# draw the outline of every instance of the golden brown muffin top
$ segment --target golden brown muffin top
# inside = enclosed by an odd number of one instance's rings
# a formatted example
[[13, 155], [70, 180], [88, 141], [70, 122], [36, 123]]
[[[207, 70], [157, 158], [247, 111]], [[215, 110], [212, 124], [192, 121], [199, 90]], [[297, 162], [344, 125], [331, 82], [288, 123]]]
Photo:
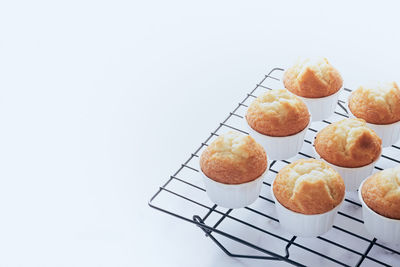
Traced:
[[325, 160], [332, 164], [342, 167], [349, 167], [351, 168], [365, 166], [377, 160], [380, 155], [382, 141], [374, 131], [366, 126], [366, 122], [361, 119], [345, 119], [331, 124], [321, 130], [317, 135], [314, 143], [316, 152]]
[[270, 136], [289, 136], [297, 133], [303, 130], [309, 124], [310, 116], [307, 107], [301, 99], [284, 89], [277, 89], [275, 90], [269, 90], [255, 99], [250, 105], [247, 111], [246, 118], [250, 127], [259, 133]]
[[314, 159], [300, 159], [286, 166], [280, 170], [275, 179], [273, 185], [273, 191], [276, 199], [284, 206], [292, 211], [304, 214], [319, 214], [327, 212], [331, 210], [341, 203], [345, 194], [345, 186], [342, 178], [335, 170], [323, 161]]
[[350, 95], [349, 100], [349, 107], [352, 114], [356, 117], [364, 119], [369, 123], [378, 124], [389, 124], [400, 121], [400, 91], [398, 85], [394, 82], [381, 84], [373, 86], [361, 86]]
[[202, 171], [206, 176], [215, 181], [226, 184], [240, 184], [252, 181], [261, 176], [266, 171], [267, 165], [267, 157], [263, 147], [254, 140], [251, 136], [242, 134], [231, 131], [221, 135], [205, 149], [200, 158], [200, 166]]
[[392, 219], [396, 219], [400, 220], [400, 166], [396, 167], [387, 169], [376, 173], [369, 177], [364, 183], [361, 190], [362, 197], [367, 206], [377, 213], [381, 215]]
[[326, 58], [309, 59], [299, 59], [292, 67], [288, 68], [284, 74], [283, 81], [286, 88], [293, 93], [299, 96], [310, 98], [317, 98], [329, 96], [339, 91], [343, 84], [342, 78], [339, 72], [330, 64]]

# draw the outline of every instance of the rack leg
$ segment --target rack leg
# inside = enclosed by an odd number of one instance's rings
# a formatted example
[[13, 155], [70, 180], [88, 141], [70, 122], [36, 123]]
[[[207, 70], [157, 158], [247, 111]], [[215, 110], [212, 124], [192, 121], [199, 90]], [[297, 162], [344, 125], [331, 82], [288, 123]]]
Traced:
[[284, 257], [289, 258], [289, 249], [290, 247], [297, 237], [298, 236], [293, 236], [292, 238], [286, 246], [285, 248], [286, 256]]
[[206, 227], [202, 227], [201, 224], [205, 225], [203, 220], [202, 220], [200, 216], [195, 215], [194, 217], [193, 215], [193, 220], [198, 223], [197, 225], [203, 230], [207, 237], [208, 237], [225, 253], [229, 256], [233, 257], [242, 258], [260, 259], [267, 260], [281, 260], [280, 258], [269, 256], [246, 255], [244, 255], [236, 254], [232, 253], [227, 249], [212, 235], [212, 231]]

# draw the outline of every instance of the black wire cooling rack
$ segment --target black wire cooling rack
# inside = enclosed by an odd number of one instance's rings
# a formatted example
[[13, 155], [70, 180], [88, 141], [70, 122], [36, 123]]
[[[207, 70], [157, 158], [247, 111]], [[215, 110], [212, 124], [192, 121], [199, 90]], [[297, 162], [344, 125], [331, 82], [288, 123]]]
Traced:
[[[316, 238], [301, 238], [290, 234], [281, 229], [270, 192], [270, 187], [276, 173], [287, 164], [299, 158], [313, 158], [311, 141], [320, 129], [333, 122], [349, 116], [344, 104], [351, 90], [346, 88], [341, 92], [335, 113], [329, 121], [313, 122], [306, 134], [303, 147], [296, 157], [289, 160], [275, 161], [270, 162], [269, 171], [264, 181], [262, 191], [256, 202], [249, 206], [241, 209], [227, 209], [217, 206], [208, 199], [199, 171], [199, 156], [202, 152], [219, 134], [232, 130], [247, 134], [244, 116], [248, 106], [254, 98], [264, 91], [275, 88], [284, 88], [280, 80], [284, 69], [274, 67], [234, 109], [190, 156], [155, 194], [149, 202], [150, 207], [166, 213], [198, 226], [223, 252], [232, 257], [262, 260], [271, 260], [282, 261], [298, 266], [400, 266], [400, 246], [385, 244], [368, 234], [364, 228], [362, 219], [361, 206], [355, 193], [346, 193], [346, 199], [340, 210], [333, 227], [329, 232]], [[394, 145], [384, 149], [381, 158], [376, 164], [375, 171], [393, 167], [400, 163], [400, 146]]]

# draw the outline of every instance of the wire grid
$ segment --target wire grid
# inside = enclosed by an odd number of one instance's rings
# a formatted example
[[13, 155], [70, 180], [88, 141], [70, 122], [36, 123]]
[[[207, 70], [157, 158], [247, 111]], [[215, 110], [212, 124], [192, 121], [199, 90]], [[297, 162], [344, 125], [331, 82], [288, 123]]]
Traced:
[[[262, 191], [257, 201], [253, 204], [242, 209], [227, 209], [217, 206], [208, 199], [199, 172], [199, 155], [219, 134], [232, 130], [247, 134], [244, 116], [249, 104], [261, 93], [274, 88], [284, 88], [279, 78], [283, 73], [283, 69], [274, 67], [236, 107], [228, 116], [189, 157], [156, 193], [151, 199], [149, 203], [151, 207], [196, 225], [227, 254], [232, 257], [284, 261], [296, 266], [316, 265], [339, 266], [391, 266], [400, 265], [400, 246], [385, 244], [368, 234], [364, 228], [361, 213], [361, 206], [355, 193], [347, 192], [345, 200], [339, 211], [332, 230], [325, 234], [316, 238], [303, 238], [291, 235], [280, 228], [270, 190], [271, 183], [278, 172], [281, 168], [299, 158], [313, 158], [312, 141], [318, 131], [328, 124], [342, 119], [348, 116], [345, 104], [351, 90], [346, 88], [341, 92], [335, 114], [328, 120], [312, 123], [306, 134], [302, 149], [297, 156], [289, 160], [275, 161], [270, 162], [268, 174], [264, 181]], [[374, 172], [387, 168], [393, 167], [399, 164], [400, 146], [394, 145], [384, 149], [381, 158], [377, 163]], [[240, 253], [231, 252], [240, 248]]]

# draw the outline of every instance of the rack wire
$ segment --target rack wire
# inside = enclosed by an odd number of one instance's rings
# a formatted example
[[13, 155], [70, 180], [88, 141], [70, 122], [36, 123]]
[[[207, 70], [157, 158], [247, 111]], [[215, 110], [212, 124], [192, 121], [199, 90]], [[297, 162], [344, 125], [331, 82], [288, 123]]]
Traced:
[[[271, 182], [281, 168], [299, 158], [313, 158], [312, 141], [316, 133], [328, 124], [349, 117], [344, 103], [352, 90], [345, 88], [341, 92], [334, 116], [327, 120], [312, 123], [307, 132], [302, 149], [296, 157], [286, 160], [270, 162], [268, 174], [263, 183], [262, 192], [255, 203], [242, 209], [227, 209], [217, 206], [208, 199], [199, 172], [199, 155], [212, 141], [222, 133], [232, 130], [247, 134], [244, 116], [248, 105], [261, 93], [274, 88], [282, 88], [281, 78], [284, 70], [280, 68], [273, 68], [234, 109], [200, 145], [155, 194], [149, 201], [149, 206], [155, 209], [196, 225], [224, 252], [231, 257], [261, 260], [270, 260], [283, 261], [296, 266], [322, 265], [329, 266], [400, 266], [400, 246], [381, 242], [367, 233], [362, 224], [361, 205], [358, 200], [356, 193], [347, 192], [345, 200], [338, 213], [332, 230], [325, 234], [316, 238], [303, 238], [291, 235], [283, 230], [279, 224], [270, 191]], [[387, 168], [393, 167], [399, 164], [400, 146], [395, 145], [384, 149], [381, 158], [375, 166], [375, 172]]]

